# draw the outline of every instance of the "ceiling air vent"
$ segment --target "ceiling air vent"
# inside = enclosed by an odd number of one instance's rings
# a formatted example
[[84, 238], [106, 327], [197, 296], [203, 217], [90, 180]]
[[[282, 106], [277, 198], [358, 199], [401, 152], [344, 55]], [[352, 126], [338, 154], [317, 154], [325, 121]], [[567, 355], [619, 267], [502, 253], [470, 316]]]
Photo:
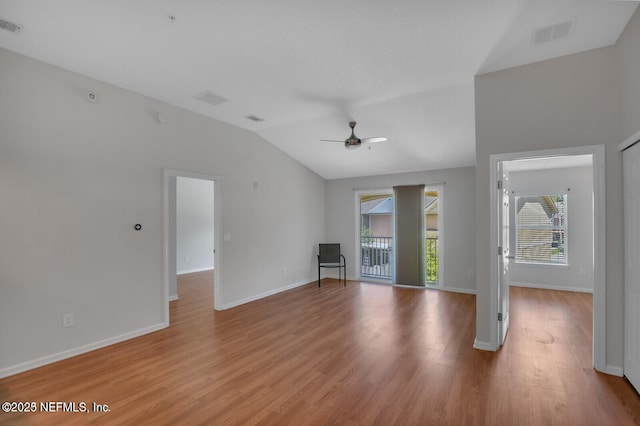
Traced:
[[265, 120], [264, 118], [261, 118], [254, 115], [249, 115], [244, 118], [246, 118], [252, 121], [257, 122], [261, 122]]
[[194, 98], [201, 101], [211, 105], [216, 106], [229, 101], [229, 99], [225, 98], [214, 93], [210, 91], [205, 91], [194, 96]]
[[553, 24], [548, 26], [541, 27], [535, 30], [534, 35], [534, 43], [536, 45], [568, 37], [570, 35], [573, 28], [575, 24], [575, 18], [571, 18], [571, 19]]
[[14, 33], [18, 33], [22, 30], [22, 26], [6, 20], [0, 18], [0, 28]]

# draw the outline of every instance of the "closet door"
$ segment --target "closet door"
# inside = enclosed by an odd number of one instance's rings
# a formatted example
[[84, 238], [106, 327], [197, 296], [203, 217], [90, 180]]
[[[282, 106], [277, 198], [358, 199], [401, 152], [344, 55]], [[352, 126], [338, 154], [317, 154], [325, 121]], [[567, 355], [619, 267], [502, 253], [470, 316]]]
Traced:
[[640, 391], [640, 142], [623, 151], [623, 179], [624, 213], [625, 257], [625, 325], [624, 374], [636, 389]]

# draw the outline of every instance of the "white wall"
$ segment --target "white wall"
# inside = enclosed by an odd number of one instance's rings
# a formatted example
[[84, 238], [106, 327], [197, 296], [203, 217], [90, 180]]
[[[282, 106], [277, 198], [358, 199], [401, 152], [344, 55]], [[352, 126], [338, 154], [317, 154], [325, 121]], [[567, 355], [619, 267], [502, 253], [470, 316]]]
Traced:
[[359, 228], [356, 219], [356, 211], [355, 190], [380, 189], [391, 188], [396, 185], [429, 184], [444, 183], [442, 212], [443, 216], [444, 259], [443, 282], [445, 289], [456, 291], [475, 292], [474, 274], [475, 264], [474, 240], [475, 236], [474, 225], [475, 198], [474, 167], [460, 168], [334, 180], [327, 181], [327, 207], [326, 220], [327, 242], [339, 242], [348, 264], [347, 276], [356, 277], [356, 236]]
[[495, 321], [491, 312], [489, 268], [495, 252], [488, 247], [490, 226], [489, 197], [494, 184], [490, 181], [490, 155], [494, 154], [602, 144], [606, 145], [606, 273], [606, 364], [617, 367], [622, 366], [623, 346], [623, 293], [622, 264], [623, 255], [622, 232], [621, 156], [616, 147], [622, 141], [620, 93], [615, 47], [609, 47], [487, 74], [476, 77], [475, 95], [476, 99], [476, 255], [477, 275], [476, 340], [479, 345], [490, 344]]
[[622, 117], [623, 121], [622, 134], [623, 138], [620, 142], [630, 137], [640, 130], [640, 80], [638, 77], [640, 74], [640, 50], [637, 45], [640, 41], [640, 8], [638, 8], [620, 38], [616, 46], [616, 56], [620, 83], [619, 83], [622, 105]]
[[[162, 327], [164, 310], [163, 257], [163, 172], [165, 168], [220, 176], [221, 217], [222, 231], [232, 238], [221, 247], [222, 286], [219, 291], [225, 307], [315, 279], [315, 246], [325, 238], [325, 181], [255, 134], [1, 49], [2, 69], [0, 84], [0, 193], [1, 204], [0, 239], [0, 377]], [[62, 329], [61, 316], [73, 312], [76, 325]], [[88, 89], [98, 93], [99, 103], [89, 103], [84, 98]], [[162, 125], [153, 119], [156, 110], [168, 117]], [[144, 226], [138, 233], [132, 227], [139, 222]]]
[[[570, 188], [567, 199], [567, 244], [568, 266], [530, 265], [512, 262], [509, 276], [511, 285], [522, 285], [530, 287], [564, 290], [593, 292], [594, 285], [593, 262], [593, 185], [592, 167], [574, 167], [572, 168], [511, 172], [509, 176], [510, 188], [512, 192], [510, 206], [515, 206], [514, 197], [520, 195], [530, 195], [557, 194]], [[511, 208], [511, 215], [511, 231], [515, 233], [515, 209]]]
[[214, 181], [179, 177], [177, 183], [176, 215], [177, 219], [176, 227], [177, 273], [181, 274], [214, 269]]

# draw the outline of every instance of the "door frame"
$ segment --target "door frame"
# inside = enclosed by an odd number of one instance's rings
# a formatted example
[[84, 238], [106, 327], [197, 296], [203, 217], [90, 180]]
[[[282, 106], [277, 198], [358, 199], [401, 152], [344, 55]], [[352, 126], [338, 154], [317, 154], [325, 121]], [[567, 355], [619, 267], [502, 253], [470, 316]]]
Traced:
[[216, 176], [193, 172], [168, 169], [164, 169], [163, 178], [163, 190], [164, 194], [163, 207], [163, 226], [164, 240], [163, 263], [164, 300], [163, 303], [163, 320], [166, 327], [170, 326], [170, 315], [169, 310], [170, 294], [170, 259], [171, 253], [175, 253], [175, 248], [177, 243], [175, 232], [171, 231], [170, 227], [171, 209], [176, 209], [176, 199], [170, 197], [170, 183], [172, 179], [175, 180], [179, 177], [213, 181], [214, 185], [214, 286], [214, 305], [212, 308], [216, 310], [222, 310], [222, 265], [221, 261], [222, 257], [222, 247], [220, 233], [222, 212], [220, 184], [221, 178]]
[[[498, 247], [497, 234], [497, 228], [499, 224], [496, 196], [497, 168], [498, 162], [547, 157], [579, 155], [591, 154], [593, 161], [592, 165], [594, 196], [594, 271], [593, 314], [593, 335], [592, 364], [595, 369], [602, 372], [607, 372], [606, 359], [606, 230], [605, 167], [605, 145], [583, 146], [533, 151], [494, 154], [490, 155], [490, 188], [489, 192], [490, 200], [490, 237], [487, 248], [495, 253]], [[493, 350], [497, 350], [499, 346], [499, 330], [500, 326], [497, 320], [499, 310], [498, 273], [498, 262], [490, 262], [490, 343]]]

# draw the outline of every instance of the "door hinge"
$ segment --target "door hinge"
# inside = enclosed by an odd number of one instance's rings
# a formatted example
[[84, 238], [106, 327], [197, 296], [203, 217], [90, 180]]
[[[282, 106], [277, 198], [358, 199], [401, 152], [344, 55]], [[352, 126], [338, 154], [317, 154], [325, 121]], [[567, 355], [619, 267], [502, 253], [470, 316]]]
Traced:
[[502, 189], [502, 180], [498, 180], [497, 183], [497, 189]]
[[502, 255], [503, 253], [502, 247], [500, 246], [498, 246], [497, 249], [497, 253], [498, 255]]
[[502, 322], [502, 313], [498, 313], [498, 321], [501, 322]]

